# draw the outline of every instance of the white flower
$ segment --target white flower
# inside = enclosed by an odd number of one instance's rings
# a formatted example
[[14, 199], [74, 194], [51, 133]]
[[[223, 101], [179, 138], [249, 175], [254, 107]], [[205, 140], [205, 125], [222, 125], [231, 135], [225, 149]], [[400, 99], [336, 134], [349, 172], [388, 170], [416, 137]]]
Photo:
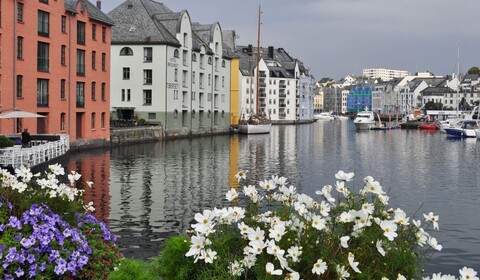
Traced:
[[290, 257], [292, 260], [292, 262], [297, 262], [299, 261], [298, 257], [302, 254], [302, 252], [299, 248], [298, 246], [291, 246], [287, 251], [287, 257]]
[[194, 262], [196, 263], [199, 257], [200, 257], [206, 243], [206, 238], [203, 236], [202, 236], [195, 235], [191, 237], [191, 245], [189, 251], [184, 255], [187, 257], [193, 256], [195, 258]]
[[246, 178], [246, 173], [248, 173], [248, 170], [244, 171], [240, 171], [235, 175], [235, 179], [237, 179], [238, 183], [241, 179], [245, 180]]
[[244, 236], [248, 236], [248, 234], [251, 229], [250, 227], [243, 222], [242, 222], [237, 225], [237, 226], [240, 231], [241, 235]]
[[362, 272], [358, 269], [358, 266], [359, 262], [355, 262], [354, 259], [354, 254], [350, 252], [348, 254], [348, 259], [347, 257], [350, 266], [355, 272], [360, 273]]
[[353, 218], [350, 212], [342, 212], [340, 215], [339, 220], [343, 223], [345, 223], [352, 222]]
[[476, 277], [477, 273], [474, 269], [470, 268], [467, 268], [465, 265], [463, 268], [459, 270], [460, 276], [461, 274], [460, 280], [479, 280], [479, 277]]
[[439, 230], [438, 221], [439, 217], [438, 215], [434, 215], [433, 212], [430, 212], [428, 215], [424, 214], [423, 214], [427, 222], [428, 221], [429, 221], [433, 223], [433, 226], [435, 230]]
[[316, 215], [315, 214], [312, 218], [312, 225], [315, 229], [320, 230], [322, 230], [326, 228], [326, 220], [320, 216]]
[[84, 210], [87, 212], [94, 212], [95, 210], [95, 208], [93, 206], [93, 201], [90, 201], [89, 203], [83, 206]]
[[228, 201], [232, 201], [237, 198], [239, 194], [234, 188], [230, 188], [230, 189], [226, 194], [226, 198]]
[[397, 280], [407, 280], [406, 277], [401, 274], [398, 274], [397, 276]]
[[334, 200], [336, 199], [332, 198], [331, 193], [332, 189], [333, 189], [331, 185], [325, 185], [322, 189], [321, 191], [316, 191], [316, 194], [319, 195], [323, 195], [328, 202], [333, 203], [336, 201]]
[[434, 249], [438, 251], [441, 251], [442, 249], [442, 245], [438, 244], [437, 240], [436, 239], [436, 238], [430, 236], [428, 239], [427, 243]]
[[329, 214], [331, 209], [329, 204], [324, 201], [323, 200], [320, 204], [320, 213], [325, 217], [327, 217]]
[[274, 265], [272, 263], [268, 262], [267, 263], [265, 267], [267, 275], [271, 276], [272, 275], [282, 275], [282, 270], [280, 269], [275, 270]]
[[398, 235], [396, 232], [397, 228], [397, 225], [392, 221], [381, 221], [380, 226], [384, 231], [384, 236], [388, 238], [388, 240], [393, 241], [395, 237], [399, 236]]
[[267, 244], [267, 252], [268, 254], [276, 256], [277, 258], [280, 257], [284, 258], [283, 257], [285, 251], [280, 248], [280, 247], [276, 245], [274, 240], [270, 240], [266, 242]]
[[240, 207], [229, 207], [228, 209], [228, 213], [229, 213], [233, 221], [237, 222], [244, 218], [245, 216], [245, 209]]
[[409, 219], [404, 211], [400, 209], [396, 209], [394, 213], [395, 213], [394, 217], [394, 221], [399, 225], [409, 225]]
[[257, 227], [254, 231], [251, 227], [248, 231], [248, 239], [251, 241], [263, 241], [265, 237], [265, 232], [259, 227]]
[[345, 171], [339, 170], [335, 175], [335, 177], [337, 180], [350, 181], [353, 179], [354, 175], [354, 173], [353, 172], [347, 173], [343, 172]]
[[344, 236], [340, 238], [340, 245], [344, 248], [348, 248], [348, 241], [350, 240], [350, 236]]
[[245, 256], [243, 260], [243, 263], [246, 268], [250, 268], [254, 266], [256, 262], [257, 259], [255, 254], [249, 254]]
[[261, 187], [268, 191], [274, 190], [276, 188], [276, 184], [272, 181], [274, 180], [263, 180], [265, 181], [260, 181], [259, 184]]
[[287, 178], [285, 177], [279, 177], [275, 175], [271, 177], [273, 178], [272, 179], [275, 184], [279, 186], [286, 186], [287, 184]]
[[92, 188], [93, 184], [93, 181], [87, 181], [85, 182], [89, 188]]
[[255, 241], [250, 241], [249, 243], [250, 249], [251, 247], [250, 253], [256, 255], [258, 255], [262, 253], [264, 248], [268, 245], [262, 240], [253, 240]]
[[327, 264], [322, 259], [318, 259], [316, 263], [313, 265], [312, 272], [314, 274], [320, 275], [324, 273], [328, 268]]
[[362, 210], [365, 214], [372, 215], [374, 210], [374, 204], [370, 203], [364, 203], [362, 206]]
[[347, 278], [351, 276], [350, 275], [346, 269], [345, 266], [336, 265], [336, 270], [339, 275], [339, 279], [343, 279], [342, 280]]
[[233, 276], [239, 276], [243, 273], [243, 269], [241, 265], [238, 261], [235, 260], [234, 262], [230, 264], [229, 269], [230, 274]]
[[294, 271], [292, 272], [287, 272], [286, 275], [285, 280], [300, 280], [300, 274], [298, 272]]
[[383, 241], [381, 240], [377, 240], [376, 245], [376, 247], [379, 253], [383, 256], [385, 256], [386, 253], [382, 246], [383, 245]]
[[285, 226], [282, 224], [278, 224], [271, 228], [268, 236], [278, 242], [280, 241], [283, 236], [286, 232]]
[[349, 191], [345, 186], [345, 181], [337, 181], [335, 187], [336, 185], [336, 190], [344, 195], [345, 197], [349, 195], [350, 192]]
[[213, 263], [213, 260], [216, 259], [217, 252], [214, 251], [209, 248], [201, 252], [202, 255], [202, 259], [204, 259], [205, 263]]

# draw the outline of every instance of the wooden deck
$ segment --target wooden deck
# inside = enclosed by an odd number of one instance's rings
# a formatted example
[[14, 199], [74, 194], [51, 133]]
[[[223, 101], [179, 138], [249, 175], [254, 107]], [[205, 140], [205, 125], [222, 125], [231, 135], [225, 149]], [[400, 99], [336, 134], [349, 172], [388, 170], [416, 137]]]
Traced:
[[40, 137], [36, 136], [34, 140], [31, 141], [31, 147], [25, 148], [19, 146], [0, 149], [0, 165], [5, 168], [9, 167], [14, 169], [23, 166], [31, 168], [37, 165], [58, 157], [64, 155], [70, 148], [69, 135], [50, 135], [47, 137]]

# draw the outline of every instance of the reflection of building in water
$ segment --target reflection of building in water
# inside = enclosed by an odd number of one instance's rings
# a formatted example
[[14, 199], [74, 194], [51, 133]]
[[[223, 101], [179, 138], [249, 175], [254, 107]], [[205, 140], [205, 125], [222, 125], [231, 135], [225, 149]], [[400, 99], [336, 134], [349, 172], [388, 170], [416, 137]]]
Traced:
[[85, 193], [84, 202], [88, 203], [92, 200], [96, 211], [94, 214], [96, 218], [107, 223], [110, 213], [110, 189], [109, 185], [110, 171], [110, 153], [102, 151], [97, 154], [91, 154], [87, 157], [85, 157], [81, 154], [72, 154], [69, 159], [69, 163], [66, 172], [74, 170], [81, 174], [83, 180], [94, 182], [92, 188], [85, 186]]
[[173, 140], [165, 142], [125, 147], [116, 147], [112, 149], [111, 174], [111, 213], [109, 219], [115, 234], [119, 235], [119, 244], [126, 249], [126, 256], [144, 258], [157, 256], [163, 239], [176, 234], [183, 233], [189, 228], [195, 213], [216, 207], [221, 207], [225, 201], [225, 194], [229, 187], [230, 149], [229, 136], [205, 137], [202, 141], [189, 139]]
[[229, 152], [230, 157], [229, 180], [229, 186], [233, 188], [233, 187], [238, 189], [236, 190], [239, 191], [238, 188], [239, 183], [235, 176], [240, 170], [240, 167], [238, 166], [239, 154], [239, 140], [238, 135], [237, 135], [230, 137], [230, 154]]

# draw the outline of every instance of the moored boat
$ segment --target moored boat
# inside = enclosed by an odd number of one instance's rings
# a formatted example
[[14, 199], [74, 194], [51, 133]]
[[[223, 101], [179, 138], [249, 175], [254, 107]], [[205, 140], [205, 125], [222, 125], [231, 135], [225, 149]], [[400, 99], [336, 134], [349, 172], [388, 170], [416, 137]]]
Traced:
[[423, 130], [437, 130], [438, 127], [437, 126], [435, 123], [424, 123], [419, 125], [419, 128]]
[[270, 133], [271, 127], [271, 121], [267, 118], [261, 116], [255, 115], [251, 115], [248, 119], [244, 120], [241, 121], [238, 128], [238, 132], [244, 134], [263, 134]]
[[445, 128], [445, 131], [449, 137], [456, 137], [463, 138], [472, 137], [476, 137], [476, 131], [479, 127], [478, 126], [477, 121], [471, 120], [464, 120], [458, 125]]
[[366, 107], [365, 111], [360, 111], [356, 116], [356, 117], [353, 122], [354, 122], [357, 131], [358, 130], [368, 130], [376, 126], [375, 116], [373, 112], [368, 110]]
[[322, 112], [314, 115], [314, 119], [319, 120], [329, 121], [334, 120], [334, 116], [331, 113], [327, 112]]

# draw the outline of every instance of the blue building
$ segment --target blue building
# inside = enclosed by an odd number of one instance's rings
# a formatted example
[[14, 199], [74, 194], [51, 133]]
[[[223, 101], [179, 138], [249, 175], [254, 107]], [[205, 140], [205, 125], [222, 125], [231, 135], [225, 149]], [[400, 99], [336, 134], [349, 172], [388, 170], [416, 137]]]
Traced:
[[353, 112], [353, 113], [361, 111], [367, 108], [370, 110], [372, 109], [372, 92], [373, 88], [369, 86], [355, 86], [357, 87], [353, 87], [347, 97], [347, 111], [349, 112]]

